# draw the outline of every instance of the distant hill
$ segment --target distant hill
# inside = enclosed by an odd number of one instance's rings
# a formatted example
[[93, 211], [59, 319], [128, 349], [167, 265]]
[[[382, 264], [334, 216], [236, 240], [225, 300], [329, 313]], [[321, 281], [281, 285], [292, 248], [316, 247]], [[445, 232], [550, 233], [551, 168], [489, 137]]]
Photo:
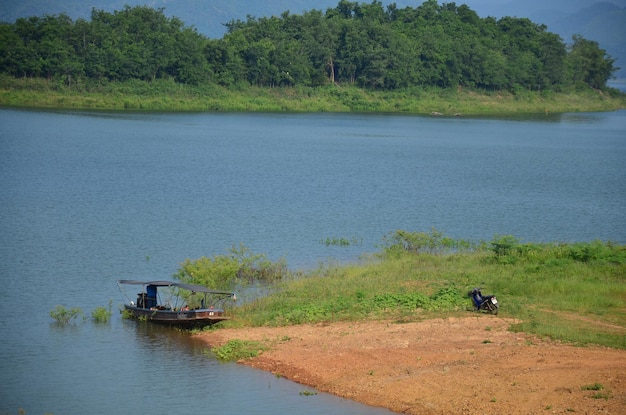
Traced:
[[140, 5], [145, 5], [156, 8], [165, 8], [165, 15], [179, 17], [186, 25], [195, 27], [200, 33], [213, 38], [221, 38], [225, 32], [223, 24], [235, 19], [245, 20], [247, 15], [258, 17], [278, 15], [287, 10], [294, 14], [313, 9], [323, 9], [336, 6], [339, 0], [282, 0], [260, 1], [238, 0], [93, 0], [89, 1], [79, 0], [1, 0], [0, 5], [0, 20], [12, 22], [19, 17], [27, 17], [36, 15], [65, 13], [74, 19], [79, 18], [89, 18], [92, 8], [110, 12], [123, 9], [125, 5], [133, 6]]
[[570, 41], [572, 35], [579, 34], [590, 40], [594, 40], [613, 57], [617, 59], [616, 66], [621, 67], [620, 71], [615, 74], [619, 78], [626, 78], [626, 6], [619, 7], [612, 3], [602, 2], [573, 12], [563, 12], [553, 11], [549, 13], [536, 14], [529, 16], [533, 21], [546, 24], [552, 31], [559, 34], [566, 42]]
[[[288, 10], [293, 14], [298, 14], [306, 10], [317, 9], [325, 10], [336, 6], [339, 0], [279, 0], [261, 1], [239, 0], [92, 0], [88, 1], [80, 0], [1, 0], [0, 5], [0, 21], [12, 22], [21, 17], [26, 17], [65, 13], [74, 19], [81, 18], [89, 19], [92, 8], [111, 12], [122, 9], [126, 6], [145, 5], [156, 8], [164, 8], [166, 15], [179, 17], [187, 26], [193, 26], [201, 33], [209, 37], [216, 38], [222, 37], [226, 30], [223, 24], [235, 19], [245, 20], [247, 15], [258, 17], [278, 15]], [[623, 68], [615, 75], [619, 78], [626, 78], [626, 0], [609, 0], [605, 1], [585, 0], [526, 0], [522, 2], [518, 0], [505, 1], [501, 0], [460, 0], [456, 4], [466, 4], [481, 16], [493, 16], [498, 18], [504, 16], [528, 17], [535, 22], [546, 24], [549, 31], [559, 34], [565, 42], [570, 42], [573, 34], [580, 34], [588, 39], [596, 41], [613, 57], [617, 59], [616, 66]], [[400, 8], [417, 6], [424, 2], [420, 0], [382, 0], [383, 4], [395, 3]], [[365, 0], [361, 3], [370, 3], [372, 0]]]

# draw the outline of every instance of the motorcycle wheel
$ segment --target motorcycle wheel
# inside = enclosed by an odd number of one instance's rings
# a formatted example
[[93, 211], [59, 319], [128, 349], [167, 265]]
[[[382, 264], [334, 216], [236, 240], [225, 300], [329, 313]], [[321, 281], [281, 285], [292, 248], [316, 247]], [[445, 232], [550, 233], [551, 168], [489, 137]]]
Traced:
[[493, 304], [490, 301], [486, 303], [486, 308], [488, 312], [494, 315], [497, 315], [498, 313], [498, 307]]

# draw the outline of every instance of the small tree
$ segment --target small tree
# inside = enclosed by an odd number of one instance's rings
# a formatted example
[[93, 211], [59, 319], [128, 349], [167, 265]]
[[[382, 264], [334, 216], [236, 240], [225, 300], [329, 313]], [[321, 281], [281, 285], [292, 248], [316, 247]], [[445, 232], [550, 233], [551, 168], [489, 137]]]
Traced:
[[573, 35], [573, 44], [569, 56], [570, 65], [573, 72], [573, 80], [575, 84], [583, 83], [593, 88], [600, 89], [606, 87], [606, 83], [618, 68], [613, 66], [615, 59], [608, 55], [605, 50], [600, 48], [597, 42], [585, 39], [579, 35]]

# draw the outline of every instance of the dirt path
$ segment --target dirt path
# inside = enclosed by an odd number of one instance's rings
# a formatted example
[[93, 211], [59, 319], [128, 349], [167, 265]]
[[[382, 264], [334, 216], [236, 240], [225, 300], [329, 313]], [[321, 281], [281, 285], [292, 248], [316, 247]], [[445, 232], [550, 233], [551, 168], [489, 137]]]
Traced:
[[[386, 322], [335, 323], [327, 325], [308, 325], [274, 328], [224, 329], [199, 335], [211, 346], [221, 345], [232, 339], [257, 340], [271, 347], [260, 356], [242, 363], [265, 370], [326, 392], [374, 406], [384, 407], [399, 413], [426, 415], [439, 414], [626, 414], [626, 351], [594, 347], [576, 347], [539, 340], [521, 333], [507, 332], [511, 320], [482, 315], [473, 317], [430, 320], [401, 324]], [[602, 384], [602, 390], [585, 390], [585, 385]]]

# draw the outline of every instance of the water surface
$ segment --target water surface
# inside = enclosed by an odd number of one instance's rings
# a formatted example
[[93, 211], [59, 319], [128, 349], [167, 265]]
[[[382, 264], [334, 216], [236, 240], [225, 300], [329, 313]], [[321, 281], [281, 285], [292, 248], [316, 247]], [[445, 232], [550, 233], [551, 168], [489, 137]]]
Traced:
[[[223, 254], [232, 246], [242, 244], [273, 259], [285, 258], [293, 268], [311, 268], [326, 260], [355, 261], [361, 253], [376, 251], [384, 235], [394, 230], [429, 231], [433, 226], [450, 237], [489, 241], [496, 235], [512, 234], [525, 241], [585, 241], [600, 239], [626, 243], [626, 111], [561, 115], [528, 120], [444, 118], [361, 114], [265, 114], [49, 112], [2, 109], [0, 113], [0, 273], [4, 287], [2, 296], [6, 318], [0, 320], [0, 377], [0, 413], [15, 413], [22, 407], [27, 413], [92, 414], [129, 413], [145, 407], [153, 413], [240, 413], [381, 414], [386, 412], [325, 395], [301, 396], [302, 386], [236, 364], [220, 364], [205, 353], [204, 347], [181, 333], [121, 320], [116, 313], [109, 325], [83, 324], [60, 328], [47, 315], [57, 304], [82, 308], [86, 313], [113, 300], [115, 309], [123, 299], [114, 282], [120, 279], [168, 279], [184, 259]], [[347, 247], [327, 246], [323, 241], [337, 237], [359, 242]]]

